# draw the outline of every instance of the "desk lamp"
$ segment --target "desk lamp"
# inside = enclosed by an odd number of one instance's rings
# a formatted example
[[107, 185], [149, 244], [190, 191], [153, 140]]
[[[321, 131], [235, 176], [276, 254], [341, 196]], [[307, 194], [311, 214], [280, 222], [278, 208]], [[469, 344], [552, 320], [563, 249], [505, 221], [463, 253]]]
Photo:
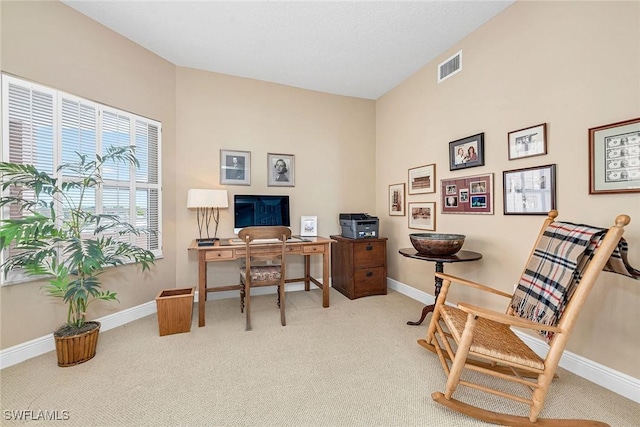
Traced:
[[[199, 239], [196, 239], [198, 246], [212, 246], [216, 240], [219, 219], [219, 208], [228, 208], [228, 196], [226, 190], [214, 189], [191, 189], [188, 191], [187, 206], [188, 209], [196, 209], [199, 232]], [[214, 237], [211, 238], [209, 232], [209, 226], [212, 219], [215, 223]], [[206, 233], [207, 237], [203, 239], [202, 232], [203, 226], [206, 226]]]

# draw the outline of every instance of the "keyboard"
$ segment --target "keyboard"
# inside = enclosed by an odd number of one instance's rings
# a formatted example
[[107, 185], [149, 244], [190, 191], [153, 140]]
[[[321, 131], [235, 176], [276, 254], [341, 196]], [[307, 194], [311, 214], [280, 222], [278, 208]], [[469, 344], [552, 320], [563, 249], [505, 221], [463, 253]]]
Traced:
[[252, 243], [257, 243], [255, 244], [264, 243], [277, 243], [282, 241], [276, 238], [263, 238], [261, 239], [256, 239], [252, 240]]
[[[261, 239], [254, 239], [251, 243], [259, 244], [276, 243], [280, 242], [280, 240], [276, 238], [265, 238]], [[238, 238], [229, 239], [230, 243], [233, 244], [242, 244], [246, 243], [242, 240]]]
[[[255, 239], [251, 242], [255, 244], [260, 244], [279, 243], [280, 241], [279, 239], [275, 238], [263, 238], [261, 239]], [[235, 245], [242, 244], [246, 243], [244, 241], [238, 238], [233, 238], [229, 239], [230, 244]], [[286, 241], [291, 242], [301, 242], [306, 240], [296, 237], [293, 237], [293, 236]]]

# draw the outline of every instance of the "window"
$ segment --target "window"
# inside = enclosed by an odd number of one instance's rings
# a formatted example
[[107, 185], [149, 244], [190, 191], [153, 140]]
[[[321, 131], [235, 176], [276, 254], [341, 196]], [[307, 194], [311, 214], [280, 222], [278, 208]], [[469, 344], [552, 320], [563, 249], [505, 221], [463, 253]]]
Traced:
[[[58, 165], [77, 161], [78, 154], [94, 158], [97, 153], [104, 153], [110, 146], [135, 146], [135, 155], [139, 162], [138, 168], [122, 164], [108, 164], [102, 171], [104, 184], [83, 201], [84, 207], [100, 213], [116, 214], [137, 227], [154, 230], [154, 233], [131, 236], [132, 242], [161, 256], [161, 172], [160, 167], [161, 123], [43, 86], [7, 75], [2, 75], [2, 106], [3, 134], [2, 161], [35, 165], [39, 170], [57, 174], [56, 178], [63, 180], [74, 178], [56, 173]], [[2, 218], [20, 218], [19, 210], [9, 208], [1, 213]], [[2, 283], [14, 282], [22, 279], [18, 273], [5, 278], [2, 274]], [[64, 207], [58, 206], [59, 210], [64, 214]]]

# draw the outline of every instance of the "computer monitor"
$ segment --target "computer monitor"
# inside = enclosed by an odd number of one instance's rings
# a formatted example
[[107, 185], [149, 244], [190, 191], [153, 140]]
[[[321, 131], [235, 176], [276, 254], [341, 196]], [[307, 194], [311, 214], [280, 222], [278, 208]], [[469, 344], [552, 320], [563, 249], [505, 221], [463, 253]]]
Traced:
[[237, 234], [242, 228], [252, 226], [285, 226], [290, 227], [290, 217], [289, 196], [283, 195], [234, 195], [234, 233]]

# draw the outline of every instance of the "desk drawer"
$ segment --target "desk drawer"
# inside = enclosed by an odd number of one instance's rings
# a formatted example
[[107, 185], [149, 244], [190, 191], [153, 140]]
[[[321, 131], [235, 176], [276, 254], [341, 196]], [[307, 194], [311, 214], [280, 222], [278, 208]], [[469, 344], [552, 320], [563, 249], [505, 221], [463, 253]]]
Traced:
[[355, 284], [354, 289], [354, 298], [356, 298], [373, 295], [387, 295], [387, 290], [385, 272], [384, 267], [374, 267], [376, 268], [358, 269], [354, 272], [354, 280]]
[[205, 255], [205, 261], [225, 260], [234, 259], [233, 252], [232, 248], [228, 250], [225, 250], [207, 251]]
[[354, 243], [353, 264], [354, 268], [373, 267], [384, 266], [386, 253], [386, 245], [385, 241], [367, 241], [364, 238], [365, 241]]
[[319, 245], [315, 245], [303, 246], [303, 252], [304, 254], [323, 253], [324, 251], [324, 245], [320, 244]]

